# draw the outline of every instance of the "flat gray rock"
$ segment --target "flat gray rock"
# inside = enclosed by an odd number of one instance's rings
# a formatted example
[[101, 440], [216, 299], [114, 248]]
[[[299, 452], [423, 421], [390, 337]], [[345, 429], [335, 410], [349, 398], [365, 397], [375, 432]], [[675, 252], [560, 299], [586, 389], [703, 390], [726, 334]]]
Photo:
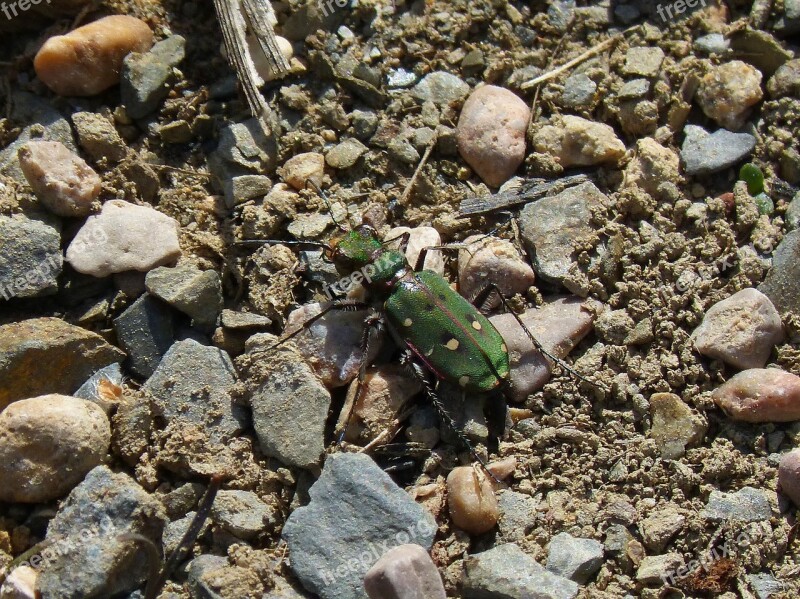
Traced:
[[253, 491], [237, 490], [220, 490], [217, 495], [211, 511], [211, 519], [228, 532], [239, 538], [247, 540], [255, 537], [269, 528], [273, 528], [277, 521], [275, 510], [265, 503]]
[[750, 155], [754, 150], [756, 141], [754, 137], [747, 133], [733, 133], [722, 128], [711, 134], [700, 127], [693, 125], [687, 125], [684, 129], [686, 136], [681, 149], [681, 157], [685, 165], [686, 174], [691, 176], [709, 174], [721, 171], [736, 164]]
[[500, 512], [498, 525], [503, 538], [510, 541], [516, 541], [522, 539], [535, 526], [537, 514], [538, 501], [531, 496], [510, 490], [505, 490], [500, 493], [498, 504]]
[[768, 498], [763, 491], [750, 487], [744, 487], [735, 493], [724, 493], [713, 489], [706, 505], [701, 512], [701, 516], [710, 520], [738, 520], [746, 522], [754, 522], [767, 520], [773, 515]]
[[151, 393], [160, 407], [167, 422], [177, 421], [200, 425], [208, 434], [210, 439], [216, 442], [224, 442], [243, 429], [246, 419], [243, 407], [233, 404], [231, 389], [235, 382], [235, 371], [228, 354], [217, 348], [202, 345], [196, 341], [188, 339], [174, 343], [164, 356], [155, 372], [144, 384], [143, 389]]
[[40, 572], [38, 587], [43, 599], [56, 599], [86, 597], [108, 597], [132, 591], [143, 583], [149, 572], [146, 552], [131, 550], [130, 542], [121, 540], [120, 535], [137, 534], [159, 543], [166, 518], [163, 506], [127, 475], [113, 473], [105, 466], [98, 466], [70, 493], [48, 526], [46, 540], [52, 540], [61, 551], [54, 551], [49, 565]]
[[222, 287], [219, 275], [215, 270], [201, 270], [192, 266], [179, 266], [174, 268], [160, 267], [148, 272], [145, 281], [146, 288], [152, 294], [192, 318], [194, 325], [204, 330], [210, 330], [215, 325], [223, 307]]
[[412, 88], [411, 95], [417, 99], [423, 101], [431, 101], [435, 104], [440, 105], [447, 105], [458, 100], [462, 99], [469, 93], [470, 89], [469, 85], [455, 75], [441, 71], [436, 71], [426, 75], [423, 79]]
[[62, 271], [63, 259], [60, 246], [60, 232], [57, 227], [44, 221], [27, 218], [21, 215], [13, 217], [0, 216], [0, 300], [9, 300], [15, 297], [25, 298], [56, 294], [58, 290], [57, 278]]
[[572, 599], [577, 596], [579, 588], [578, 584], [548, 571], [520, 549], [517, 545], [509, 543], [484, 552], [469, 556], [465, 561], [465, 571], [463, 585], [465, 599]]
[[135, 119], [142, 118], [155, 111], [169, 93], [169, 83], [173, 75], [173, 68], [181, 62], [185, 55], [185, 39], [179, 35], [173, 35], [157, 43], [147, 53], [131, 53], [126, 56], [123, 63], [120, 86], [121, 101], [125, 106], [128, 115]]
[[152, 375], [158, 366], [162, 357], [172, 345], [174, 340], [173, 315], [171, 308], [160, 300], [148, 294], [144, 294], [115, 319], [114, 326], [119, 342], [128, 354], [128, 365], [133, 372], [141, 377], [146, 378]]
[[581, 584], [587, 583], [597, 572], [602, 566], [604, 553], [603, 544], [593, 539], [577, 538], [563, 531], [551, 539], [548, 551], [548, 557], [546, 565], [547, 570]]
[[415, 543], [430, 551], [437, 527], [432, 515], [419, 505], [365, 454], [334, 454], [328, 457], [321, 476], [309, 490], [310, 502], [308, 506], [298, 508], [291, 514], [283, 529], [283, 537], [288, 542], [291, 567], [306, 589], [325, 599], [368, 599], [362, 583], [366, 571], [389, 549], [404, 544]]
[[789, 311], [800, 313], [800, 230], [794, 230], [785, 236], [774, 252], [772, 265], [763, 283], [757, 288], [771, 300], [776, 309], [782, 313]]

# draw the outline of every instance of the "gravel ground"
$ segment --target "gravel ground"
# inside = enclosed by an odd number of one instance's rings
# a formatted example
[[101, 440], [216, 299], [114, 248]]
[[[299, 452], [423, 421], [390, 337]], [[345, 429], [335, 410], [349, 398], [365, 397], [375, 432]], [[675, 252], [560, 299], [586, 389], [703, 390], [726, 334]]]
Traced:
[[[55, 0], [0, 17], [2, 93], [0, 128], [0, 482], [0, 572], [7, 576], [0, 598], [40, 597], [143, 597], [151, 545], [163, 556], [178, 546], [214, 476], [223, 480], [206, 523], [158, 597], [349, 598], [370, 597], [657, 598], [800, 596], [796, 515], [800, 500], [800, 209], [800, 60], [795, 60], [800, 4], [794, 0], [663, 2], [360, 1], [355, 4], [274, 2], [277, 32], [291, 71], [265, 83], [266, 131], [252, 115], [221, 49], [222, 37], [213, 4], [178, 0]], [[411, 264], [422, 247], [455, 243], [458, 251], [432, 252], [425, 264], [471, 298], [487, 283], [497, 283], [540, 343], [578, 375], [545, 359], [495, 301], [490, 318], [510, 349], [512, 389], [504, 433], [496, 437], [500, 394], [466, 394], [443, 383], [439, 390], [453, 418], [499, 481], [492, 481], [441, 420], [384, 331], [371, 336], [364, 388], [357, 389], [364, 313], [329, 314], [279, 348], [268, 348], [316, 314], [337, 291], [363, 299], [317, 250], [364, 221], [387, 240], [408, 232]], [[70, 34], [77, 51], [67, 52], [52, 38], [92, 21], [115, 32], [113, 43]], [[532, 178], [556, 181], [583, 176], [533, 202], [523, 194]], [[497, 202], [520, 197], [510, 208], [464, 215], [463, 200]], [[355, 415], [338, 446], [334, 430], [348, 399], [355, 399]], [[310, 240], [318, 246], [242, 243], [260, 239]], [[97, 21], [110, 14], [136, 17], [139, 21]]]

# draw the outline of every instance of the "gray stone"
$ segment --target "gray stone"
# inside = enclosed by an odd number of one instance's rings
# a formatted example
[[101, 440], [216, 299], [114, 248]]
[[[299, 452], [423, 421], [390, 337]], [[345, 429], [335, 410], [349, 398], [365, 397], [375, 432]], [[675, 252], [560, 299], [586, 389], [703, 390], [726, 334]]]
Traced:
[[273, 322], [267, 317], [256, 313], [244, 312], [240, 312], [226, 309], [221, 312], [221, 323], [223, 327], [235, 330], [247, 330], [262, 329], [270, 326]]
[[626, 54], [626, 60], [622, 70], [627, 74], [645, 77], [655, 77], [659, 72], [665, 56], [664, 51], [660, 48], [656, 46], [646, 46], [642, 47], [635, 47], [629, 48]]
[[25, 127], [15, 141], [0, 151], [0, 174], [19, 181], [25, 181], [18, 159], [18, 150], [32, 140], [39, 140], [58, 141], [74, 152], [78, 152], [69, 122], [56, 110], [52, 107], [49, 101], [35, 95], [25, 92], [15, 92], [11, 98], [12, 104], [11, 121]]
[[242, 490], [220, 490], [217, 495], [211, 511], [211, 517], [214, 522], [230, 533], [239, 538], [246, 540], [252, 539], [265, 531], [272, 530], [277, 522], [277, 511], [265, 503], [254, 492]]
[[416, 148], [406, 139], [400, 138], [395, 138], [389, 143], [388, 150], [390, 157], [400, 162], [411, 165], [417, 164], [420, 159], [420, 155]]
[[487, 551], [469, 556], [465, 561], [465, 572], [463, 582], [464, 599], [483, 599], [492, 598], [515, 599], [572, 599], [577, 596], [579, 588], [578, 584], [548, 571], [514, 544], [504, 544]]
[[209, 169], [222, 190], [226, 181], [236, 176], [251, 174], [262, 175], [267, 172], [274, 172], [277, 161], [277, 148], [274, 135], [267, 136], [256, 118], [252, 118], [240, 123], [234, 123], [220, 129], [218, 148], [208, 157]]
[[642, 78], [638, 78], [625, 82], [618, 92], [618, 99], [636, 99], [644, 97], [649, 93], [650, 87], [650, 80]]
[[716, 54], [723, 54], [730, 48], [730, 42], [720, 33], [712, 33], [700, 37], [695, 40], [693, 46], [695, 50], [709, 55]]
[[216, 585], [213, 585], [213, 576], [219, 571], [228, 567], [228, 561], [225, 557], [208, 554], [202, 554], [192, 560], [187, 566], [188, 580], [190, 592], [193, 599], [222, 599], [221, 595], [215, 591]]
[[377, 559], [390, 548], [409, 543], [418, 544], [430, 551], [437, 527], [434, 519], [426, 509], [419, 505], [365, 454], [339, 454], [328, 456], [321, 476], [309, 490], [310, 502], [307, 506], [298, 508], [290, 515], [283, 529], [283, 536], [288, 543], [292, 569], [306, 588], [324, 599], [366, 599], [362, 582], [365, 574]]
[[246, 420], [243, 408], [234, 404], [231, 395], [231, 388], [236, 381], [234, 367], [227, 353], [217, 348], [202, 345], [194, 340], [189, 339], [174, 343], [164, 356], [156, 370], [143, 386], [144, 390], [150, 392], [154, 397], [168, 423], [175, 421], [199, 425], [207, 431], [211, 441], [224, 442], [243, 429]]
[[636, 573], [636, 580], [641, 583], [646, 584], [662, 584], [669, 578], [674, 578], [679, 568], [683, 565], [684, 561], [681, 555], [677, 553], [668, 553], [663, 555], [647, 556], [643, 558]]
[[788, 229], [792, 230], [800, 228], [800, 193], [796, 194], [786, 210], [785, 219]]
[[[259, 382], [254, 374], [242, 375], [248, 382], [254, 427], [262, 450], [266, 455], [277, 458], [287, 465], [303, 468], [309, 468], [317, 465], [324, 450], [325, 428], [331, 401], [330, 394], [308, 364], [297, 352], [293, 344], [287, 343], [275, 349], [262, 359], [269, 360], [268, 376]], [[247, 350], [256, 352], [263, 351], [263, 347], [274, 344], [274, 337], [259, 335], [248, 341]]]
[[126, 56], [123, 63], [120, 86], [120, 96], [128, 115], [135, 119], [142, 118], [155, 111], [169, 93], [169, 83], [172, 78], [174, 68], [183, 60], [185, 53], [185, 39], [178, 34], [157, 43], [146, 53], [131, 53]]
[[[190, 511], [183, 517], [168, 523], [165, 528], [162, 539], [163, 555], [168, 556], [175, 550], [190, 527], [197, 512]], [[204, 535], [208, 531], [209, 525], [208, 519], [201, 527], [200, 536]]]
[[565, 82], [561, 100], [563, 105], [572, 108], [577, 108], [587, 106], [591, 104], [595, 97], [597, 86], [595, 82], [584, 73], [574, 73], [567, 78]]
[[789, 590], [784, 583], [778, 580], [770, 574], [764, 573], [747, 575], [746, 577], [749, 584], [758, 599], [768, 599]]
[[97, 387], [100, 382], [105, 380], [111, 382], [116, 385], [122, 385], [123, 379], [122, 371], [119, 363], [113, 363], [95, 372], [78, 390], [71, 394], [72, 396], [92, 401], [97, 401]]
[[503, 538], [509, 541], [517, 541], [525, 537], [534, 526], [536, 521], [537, 500], [530, 496], [510, 490], [504, 490], [500, 494], [498, 502], [500, 514], [498, 525]]
[[771, 300], [776, 309], [781, 313], [789, 311], [800, 313], [800, 230], [794, 230], [785, 236], [774, 252], [772, 265], [764, 281], [758, 289]]
[[625, 25], [629, 25], [638, 19], [642, 15], [639, 9], [636, 5], [630, 4], [617, 4], [614, 9], [614, 16], [616, 20]]
[[365, 141], [371, 137], [376, 131], [378, 124], [378, 117], [376, 113], [372, 111], [355, 110], [352, 114], [352, 124], [354, 135], [360, 140]]
[[602, 565], [604, 552], [603, 544], [593, 539], [577, 538], [565, 532], [562, 532], [553, 537], [549, 544], [548, 555], [546, 566], [547, 570], [581, 584], [585, 584], [595, 575]]
[[368, 149], [366, 146], [356, 139], [348, 138], [338, 144], [334, 147], [326, 154], [325, 159], [328, 166], [337, 169], [346, 169], [352, 167], [358, 160]]
[[455, 75], [441, 71], [436, 71], [426, 75], [423, 79], [412, 88], [411, 95], [415, 98], [421, 101], [431, 101], [437, 105], [447, 105], [462, 99], [470, 92], [470, 86]]
[[141, 585], [149, 573], [147, 553], [121, 535], [140, 535], [156, 543], [160, 540], [166, 517], [161, 503], [146, 492], [128, 475], [112, 473], [106, 466], [98, 466], [70, 493], [48, 526], [46, 540], [55, 542], [64, 551], [55, 551], [49, 565], [40, 573], [38, 589], [44, 599], [91, 597], [110, 597], [122, 592], [129, 592]]
[[550, 0], [547, 12], [548, 22], [559, 31], [564, 32], [572, 20], [576, 5], [575, 0]]
[[665, 548], [673, 537], [684, 527], [686, 519], [678, 510], [674, 505], [668, 504], [663, 506], [659, 506], [653, 513], [641, 522], [639, 526], [641, 535], [645, 546], [653, 553], [662, 553]]
[[736, 164], [750, 155], [754, 149], [756, 141], [754, 137], [747, 133], [734, 133], [721, 128], [711, 135], [701, 127], [693, 125], [687, 125], [684, 129], [686, 136], [681, 149], [681, 157], [685, 165], [686, 174], [691, 176], [708, 174], [718, 172]]
[[767, 520], [773, 515], [768, 498], [763, 491], [750, 487], [744, 487], [735, 493], [726, 493], [716, 490], [712, 490], [706, 506], [701, 512], [701, 516], [710, 520], [737, 520], [747, 522], [754, 522]]
[[58, 290], [57, 278], [61, 272], [63, 263], [60, 245], [60, 231], [46, 221], [30, 219], [20, 215], [12, 217], [0, 216], [0, 299], [8, 300], [14, 297], [35, 297], [55, 294]]
[[268, 177], [263, 175], [239, 175], [223, 182], [223, 190], [225, 197], [226, 205], [229, 209], [250, 199], [262, 197], [269, 193], [273, 186], [272, 180]]
[[222, 287], [219, 275], [215, 270], [208, 270], [202, 271], [194, 266], [179, 266], [175, 268], [159, 267], [149, 272], [146, 277], [145, 284], [149, 292], [192, 318], [194, 325], [204, 330], [208, 330], [215, 325], [223, 306]]
[[172, 309], [160, 300], [148, 294], [144, 294], [115, 319], [114, 325], [118, 340], [128, 355], [128, 365], [133, 372], [143, 378], [149, 377], [156, 369], [162, 357], [172, 345], [174, 338]]
[[520, 215], [521, 233], [529, 254], [534, 256], [533, 265], [536, 274], [549, 282], [559, 283], [566, 277], [574, 260], [572, 256], [576, 248], [576, 240], [592, 232], [591, 215], [593, 209], [601, 209], [609, 205], [609, 200], [593, 183], [589, 182], [568, 189], [556, 195], [548, 197], [526, 205]]

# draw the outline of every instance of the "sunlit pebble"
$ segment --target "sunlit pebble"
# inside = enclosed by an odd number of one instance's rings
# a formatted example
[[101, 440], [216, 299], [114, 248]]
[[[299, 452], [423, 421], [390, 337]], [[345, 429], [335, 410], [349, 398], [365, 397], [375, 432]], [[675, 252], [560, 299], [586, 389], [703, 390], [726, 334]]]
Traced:
[[59, 96], [93, 96], [119, 83], [123, 60], [130, 52], [146, 52], [153, 44], [153, 33], [145, 22], [137, 18], [123, 15], [115, 15], [103, 18], [78, 28], [64, 35], [52, 37], [47, 40], [34, 58], [34, 67], [37, 75], [45, 85]]
[[779, 464], [778, 473], [779, 487], [782, 493], [788, 497], [796, 506], [800, 507], [800, 449], [795, 449], [781, 456]]
[[800, 420], [800, 377], [785, 371], [773, 368], [768, 369], [754, 368], [738, 373], [715, 390], [711, 396], [717, 404], [727, 415], [735, 420], [755, 423], [778, 422], [789, 422]]
[[735, 204], [735, 200], [733, 192], [726, 192], [717, 197], [724, 203], [725, 207], [726, 213], [730, 213], [734, 208]]
[[452, 520], [455, 525], [468, 533], [478, 535], [491, 530], [496, 524], [499, 517], [499, 509], [497, 499], [489, 476], [484, 472], [470, 466], [464, 466], [453, 469], [447, 477], [447, 490], [449, 511]]

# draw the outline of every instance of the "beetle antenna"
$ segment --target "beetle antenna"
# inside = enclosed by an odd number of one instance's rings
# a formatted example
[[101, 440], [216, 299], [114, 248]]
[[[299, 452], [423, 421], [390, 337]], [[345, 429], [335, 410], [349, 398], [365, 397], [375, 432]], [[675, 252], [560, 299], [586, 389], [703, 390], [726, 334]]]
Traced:
[[312, 187], [316, 192], [323, 200], [334, 223], [337, 228], [344, 232], [347, 232], [347, 229], [340, 224], [336, 219], [333, 213], [331, 205], [326, 195], [316, 182], [310, 179], [306, 179], [305, 184], [305, 188]]
[[271, 239], [261, 240], [255, 239], [257, 240], [238, 240], [233, 243], [236, 245], [251, 245], [255, 244], [278, 245], [278, 244], [285, 245], [304, 245], [312, 247], [316, 247], [331, 251], [331, 246], [326, 243], [308, 240], [281, 240]]

